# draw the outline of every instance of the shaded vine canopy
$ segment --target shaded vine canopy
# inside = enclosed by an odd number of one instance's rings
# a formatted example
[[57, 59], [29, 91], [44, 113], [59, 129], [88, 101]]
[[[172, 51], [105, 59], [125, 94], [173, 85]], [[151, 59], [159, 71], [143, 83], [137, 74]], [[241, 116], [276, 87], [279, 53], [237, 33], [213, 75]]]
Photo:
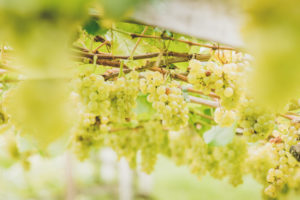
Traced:
[[[261, 1], [255, 0], [235, 2], [244, 14], [245, 20], [242, 32], [246, 42], [244, 49], [221, 44], [215, 41], [207, 41], [148, 25], [120, 20], [124, 15], [128, 18], [130, 11], [144, 1], [131, 0], [91, 1], [80, 0], [54, 1], [38, 0], [0, 1], [1, 85], [0, 126], [3, 152], [0, 164], [7, 167], [19, 161], [26, 168], [30, 167], [29, 157], [33, 155], [53, 156], [69, 148], [82, 160], [89, 157], [90, 152], [101, 147], [108, 146], [115, 150], [119, 157], [125, 157], [133, 168], [137, 167], [137, 159], [142, 158], [139, 164], [144, 172], [152, 173], [158, 154], [167, 156], [179, 165], [187, 165], [194, 174], [200, 177], [208, 173], [219, 179], [227, 177], [229, 182], [235, 186], [241, 184], [243, 175], [250, 174], [264, 186], [264, 198], [282, 197], [291, 191], [300, 191], [300, 147], [298, 143], [300, 139], [299, 58], [299, 1], [294, 0], [286, 2], [266, 0]], [[100, 15], [91, 14], [90, 7], [99, 11]]]

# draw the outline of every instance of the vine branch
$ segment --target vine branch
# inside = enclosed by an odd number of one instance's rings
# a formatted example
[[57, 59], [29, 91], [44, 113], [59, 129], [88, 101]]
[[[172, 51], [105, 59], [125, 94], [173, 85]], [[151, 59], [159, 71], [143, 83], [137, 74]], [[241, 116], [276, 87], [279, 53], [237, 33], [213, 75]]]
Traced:
[[187, 44], [193, 46], [199, 46], [213, 49], [214, 50], [220, 49], [225, 50], [227, 50], [238, 51], [234, 48], [225, 46], [211, 45], [203, 44], [195, 42], [179, 39], [173, 38], [175, 37], [161, 36], [145, 35], [133, 33], [130, 33], [130, 35], [133, 39], [136, 38], [144, 38], [159, 39], [175, 41]]

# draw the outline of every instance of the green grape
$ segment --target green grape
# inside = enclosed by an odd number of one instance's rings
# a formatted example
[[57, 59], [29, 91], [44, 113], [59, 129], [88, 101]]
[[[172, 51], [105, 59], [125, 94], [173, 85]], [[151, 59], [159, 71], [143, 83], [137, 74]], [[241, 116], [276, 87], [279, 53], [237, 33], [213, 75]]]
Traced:
[[208, 62], [205, 64], [199, 61], [195, 60], [191, 60], [189, 64], [190, 70], [188, 77], [189, 82], [194, 85], [195, 89], [199, 89], [206, 94], [213, 92], [220, 96], [221, 99], [220, 104], [227, 109], [234, 109], [238, 105], [241, 95], [241, 78], [244, 73], [237, 71], [238, 65], [235, 63], [224, 64], [223, 66], [219, 66], [216, 62]]
[[151, 121], [149, 122], [144, 124], [145, 127], [144, 132], [145, 136], [141, 148], [141, 154], [142, 158], [141, 165], [141, 170], [149, 174], [154, 170], [154, 167], [156, 163], [158, 154], [162, 154], [167, 155], [169, 151], [168, 145], [169, 145], [167, 132], [164, 130], [160, 122], [155, 121]]
[[211, 147], [206, 144], [202, 138], [196, 135], [189, 133], [185, 130], [176, 138], [170, 140], [171, 148], [172, 159], [174, 159], [177, 164], [182, 165], [188, 165], [192, 173], [196, 174], [199, 178], [208, 172], [214, 177], [220, 179], [225, 177], [229, 177], [229, 182], [235, 186], [242, 183], [242, 177], [244, 173], [243, 169], [245, 164], [245, 159], [247, 156], [247, 148], [246, 141], [242, 138], [235, 138], [233, 142], [223, 147]]
[[269, 185], [264, 190], [265, 194], [273, 198], [278, 196], [282, 190], [284, 190], [285, 185], [289, 183], [292, 178], [291, 178], [295, 173], [297, 165], [297, 161], [289, 151], [290, 148], [295, 144], [297, 144], [297, 139], [299, 135], [295, 134], [296, 128], [292, 126], [281, 124], [278, 131], [276, 130], [271, 134], [275, 137], [269, 140], [272, 146], [273, 159], [274, 163], [272, 168], [270, 168], [266, 177], [266, 180]]
[[271, 132], [273, 130], [274, 126], [275, 115], [271, 112], [255, 104], [254, 100], [250, 100], [245, 98], [241, 103], [238, 111], [238, 122], [239, 126], [243, 129], [243, 134], [248, 137], [249, 141], [257, 141], [257, 140], [266, 138]]
[[74, 81], [76, 84], [75, 83], [75, 88], [80, 97], [81, 101], [83, 104], [86, 111], [86, 112], [96, 114], [94, 115], [108, 116], [110, 113], [109, 109], [110, 103], [109, 97], [110, 93], [110, 85], [103, 80], [105, 79], [101, 76], [93, 74], [91, 74], [88, 72], [84, 74], [81, 74], [79, 78]]
[[[203, 92], [207, 94], [214, 90], [217, 81], [222, 79], [222, 69], [216, 63], [210, 62], [205, 65], [200, 62], [201, 61], [195, 60], [191, 60], [189, 64], [190, 70], [188, 77], [189, 82], [195, 86], [195, 88], [202, 90]], [[220, 82], [216, 85], [220, 86]]]
[[134, 71], [129, 74], [128, 73], [128, 77], [122, 77], [117, 79], [117, 80], [110, 84], [111, 88], [111, 93], [110, 91], [109, 99], [111, 103], [110, 109], [111, 111], [111, 119], [115, 121], [122, 121], [127, 120], [133, 117], [134, 117], [133, 109], [136, 105], [136, 99], [138, 95], [139, 89], [138, 72]]
[[147, 173], [151, 173], [154, 169], [155, 164], [157, 159], [157, 155], [161, 153], [166, 155], [168, 152], [168, 136], [166, 132], [159, 121], [150, 121], [143, 124], [143, 128], [135, 128], [132, 130], [127, 130], [119, 131], [115, 133], [111, 133], [107, 135], [108, 139], [107, 145], [113, 148], [116, 152], [119, 158], [124, 157], [127, 159], [131, 167], [135, 168], [137, 164], [137, 156], [138, 152], [141, 152], [142, 159], [141, 162], [141, 170]]
[[255, 179], [260, 183], [264, 185], [266, 185], [266, 178], [268, 174], [269, 169], [273, 167], [275, 163], [275, 162], [272, 158], [272, 145], [269, 143], [265, 143], [267, 144], [259, 145], [260, 146], [254, 145], [249, 147], [248, 149], [248, 153], [249, 157], [246, 160], [247, 165], [246, 166], [246, 173], [248, 173], [252, 175], [254, 179]]
[[181, 89], [178, 88], [175, 82], [165, 84], [164, 78], [161, 73], [155, 72], [146, 72], [145, 75], [145, 79], [140, 79], [140, 88], [143, 93], [149, 93], [147, 100], [152, 103], [153, 106], [157, 111], [162, 121], [163, 126], [171, 130], [178, 130], [183, 127], [187, 125], [188, 121], [188, 112], [187, 104], [184, 99]]
[[215, 111], [214, 116], [214, 120], [222, 127], [226, 127], [230, 126], [235, 122], [236, 118], [236, 113], [234, 111], [230, 110], [226, 110], [222, 108], [217, 108]]
[[[138, 76], [137, 72], [131, 72], [126, 78], [124, 77], [119, 78], [115, 81], [104, 81], [103, 76], [98, 76], [88, 71], [80, 76], [79, 79], [74, 81], [76, 90], [79, 94], [82, 106], [81, 111], [81, 118], [73, 132], [74, 138], [74, 150], [75, 152], [81, 160], [87, 157], [90, 151], [93, 147], [98, 147], [106, 142], [103, 138], [110, 130], [113, 124], [120, 123], [128, 119], [134, 115], [132, 110], [135, 105], [135, 101], [138, 94]], [[135, 159], [137, 157], [130, 154], [131, 159]], [[131, 160], [131, 164], [133, 167], [133, 161]], [[87, 150], [80, 150], [85, 148]]]

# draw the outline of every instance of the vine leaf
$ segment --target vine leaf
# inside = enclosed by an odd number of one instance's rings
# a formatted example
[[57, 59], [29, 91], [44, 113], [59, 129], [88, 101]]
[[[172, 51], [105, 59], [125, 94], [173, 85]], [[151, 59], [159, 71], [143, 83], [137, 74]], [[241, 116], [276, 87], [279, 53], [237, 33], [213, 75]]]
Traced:
[[147, 95], [142, 95], [140, 94], [137, 98], [136, 103], [137, 101], [137, 105], [135, 109], [134, 107], [134, 112], [138, 115], [138, 119], [141, 120], [147, 120], [151, 119], [153, 115], [154, 115], [156, 111], [153, 109], [152, 104], [147, 101]]
[[228, 144], [232, 141], [235, 134], [236, 125], [234, 124], [230, 127], [225, 127], [215, 126], [206, 132], [205, 132], [203, 136], [205, 143], [211, 146], [224, 146]]
[[89, 18], [91, 19], [87, 20], [83, 26], [83, 28], [88, 34], [96, 36], [97, 35], [103, 35], [109, 30], [102, 27], [100, 26], [102, 25], [100, 25], [98, 20], [93, 18]]

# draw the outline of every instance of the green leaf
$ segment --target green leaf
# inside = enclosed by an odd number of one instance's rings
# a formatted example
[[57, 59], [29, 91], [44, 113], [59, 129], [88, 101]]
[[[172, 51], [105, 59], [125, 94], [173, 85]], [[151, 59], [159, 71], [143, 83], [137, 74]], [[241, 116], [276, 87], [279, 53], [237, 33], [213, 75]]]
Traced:
[[139, 4], [145, 2], [142, 0], [97, 0], [100, 4], [103, 9], [105, 17], [115, 19], [120, 19], [120, 18], [125, 16], [128, 12], [136, 8]]
[[137, 98], [137, 105], [134, 111], [138, 116], [139, 119], [142, 120], [147, 120], [151, 118], [155, 113], [156, 111], [153, 109], [152, 104], [147, 101], [147, 95], [139, 95]]
[[216, 126], [212, 127], [209, 131], [205, 132], [203, 136], [205, 143], [211, 146], [224, 146], [231, 142], [232, 141], [235, 134], [235, 130], [236, 126], [234, 123], [231, 127], [224, 127]]
[[106, 29], [100, 26], [100, 25], [97, 19], [91, 18], [88, 21], [87, 20], [83, 26], [83, 28], [88, 34], [96, 36], [94, 35], [102, 35], [106, 33], [108, 29]]

